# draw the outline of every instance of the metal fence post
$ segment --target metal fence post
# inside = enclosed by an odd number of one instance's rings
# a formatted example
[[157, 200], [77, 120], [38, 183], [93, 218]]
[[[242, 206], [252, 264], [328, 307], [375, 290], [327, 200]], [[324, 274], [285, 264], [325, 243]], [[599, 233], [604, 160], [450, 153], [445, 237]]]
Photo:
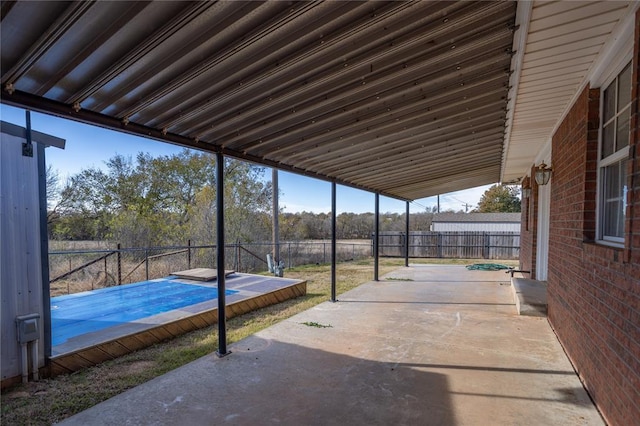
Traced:
[[149, 279], [149, 264], [148, 249], [145, 249], [145, 261], [146, 277], [147, 282]]
[[234, 252], [234, 264], [233, 269], [236, 271], [238, 271], [238, 246], [237, 242], [233, 244]]
[[[105, 256], [104, 259], [104, 265], [105, 279], [104, 277], [105, 282], [105, 286], [107, 285], [108, 281], [108, 267], [107, 262], [108, 256]], [[93, 283], [92, 285], [92, 290], [93, 288]]]
[[121, 285], [122, 281], [122, 277], [121, 260], [121, 245], [119, 242], [117, 245], [117, 271], [118, 281], [118, 285]]
[[291, 242], [288, 242], [288, 267], [291, 268]]
[[191, 269], [191, 241], [192, 240], [188, 239], [187, 244], [187, 260], [188, 268], [186, 269]]

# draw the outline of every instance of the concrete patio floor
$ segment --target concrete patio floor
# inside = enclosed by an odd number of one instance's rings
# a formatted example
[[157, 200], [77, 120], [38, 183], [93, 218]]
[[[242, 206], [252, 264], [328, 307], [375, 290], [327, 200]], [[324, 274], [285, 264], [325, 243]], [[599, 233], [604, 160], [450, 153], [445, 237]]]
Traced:
[[370, 282], [340, 296], [338, 303], [326, 302], [230, 346], [231, 354], [223, 358], [209, 355], [128, 391], [64, 421], [64, 425], [207, 425], [221, 424], [254, 425], [273, 424], [298, 425], [602, 425], [603, 421], [586, 393], [545, 318], [517, 316], [507, 274], [503, 272], [468, 271], [462, 266], [413, 265], [395, 271], [377, 282]]

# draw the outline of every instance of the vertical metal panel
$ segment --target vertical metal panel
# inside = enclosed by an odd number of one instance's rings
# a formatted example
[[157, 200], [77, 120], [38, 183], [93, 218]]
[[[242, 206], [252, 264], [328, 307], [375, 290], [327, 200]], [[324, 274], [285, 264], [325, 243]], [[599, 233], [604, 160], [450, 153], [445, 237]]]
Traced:
[[[43, 318], [41, 257], [38, 170], [38, 157], [44, 150], [34, 150], [34, 157], [22, 157], [22, 144], [26, 139], [2, 133], [0, 141], [0, 278], [1, 304], [1, 371], [3, 380], [20, 375], [20, 351], [16, 336], [15, 316], [38, 312]], [[39, 341], [39, 366], [44, 365], [44, 345], [42, 335]], [[42, 321], [39, 327], [42, 331]]]

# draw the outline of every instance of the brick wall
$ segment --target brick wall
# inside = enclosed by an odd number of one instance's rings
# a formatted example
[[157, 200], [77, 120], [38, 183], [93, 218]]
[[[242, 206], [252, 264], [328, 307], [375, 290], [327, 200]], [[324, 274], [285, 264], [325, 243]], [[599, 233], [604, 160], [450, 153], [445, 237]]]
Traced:
[[[638, 41], [634, 53], [634, 77], [631, 145], [628, 179], [629, 190], [624, 249], [604, 246], [594, 243], [596, 228], [597, 151], [599, 114], [599, 89], [585, 89], [578, 99], [552, 139], [552, 157], [553, 175], [551, 193], [548, 287], [549, 320], [585, 385], [607, 421], [614, 425], [637, 424], [640, 416], [640, 151], [638, 81]], [[637, 12], [635, 40], [640, 40], [639, 24], [640, 16]]]
[[634, 45], [633, 64], [634, 85], [632, 89], [632, 111], [630, 127], [632, 130], [631, 138], [630, 155], [631, 161], [628, 162], [629, 190], [628, 194], [626, 218], [626, 228], [629, 232], [625, 247], [625, 259], [632, 263], [640, 264], [640, 8], [636, 13], [634, 40], [636, 41]]

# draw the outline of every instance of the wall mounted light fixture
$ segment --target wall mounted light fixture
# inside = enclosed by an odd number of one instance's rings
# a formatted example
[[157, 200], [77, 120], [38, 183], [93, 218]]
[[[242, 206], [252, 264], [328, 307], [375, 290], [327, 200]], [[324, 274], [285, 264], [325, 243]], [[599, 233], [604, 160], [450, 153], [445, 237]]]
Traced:
[[548, 167], [545, 163], [541, 163], [537, 168], [535, 172], [535, 179], [537, 184], [543, 186], [541, 185], [546, 185], [549, 181], [551, 176], [552, 170], [552, 168]]

